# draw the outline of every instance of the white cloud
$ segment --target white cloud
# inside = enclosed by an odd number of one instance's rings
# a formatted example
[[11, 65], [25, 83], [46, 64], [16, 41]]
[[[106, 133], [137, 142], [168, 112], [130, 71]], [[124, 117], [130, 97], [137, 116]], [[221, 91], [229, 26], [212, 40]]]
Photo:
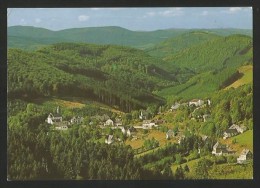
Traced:
[[36, 18], [35, 21], [36, 23], [40, 23], [42, 20], [40, 18]]
[[180, 16], [184, 15], [184, 13], [181, 8], [171, 8], [173, 9], [169, 9], [164, 11], [159, 12], [159, 15], [167, 17], [171, 17]]
[[184, 11], [183, 13], [182, 8], [171, 8], [163, 11], [157, 12], [152, 11], [150, 12], [146, 12], [144, 16], [143, 17], [143, 18], [152, 17], [158, 16], [169, 17], [180, 16], [184, 15]]
[[79, 17], [78, 15], [78, 20], [81, 22], [87, 21], [90, 17], [86, 15], [80, 15]]

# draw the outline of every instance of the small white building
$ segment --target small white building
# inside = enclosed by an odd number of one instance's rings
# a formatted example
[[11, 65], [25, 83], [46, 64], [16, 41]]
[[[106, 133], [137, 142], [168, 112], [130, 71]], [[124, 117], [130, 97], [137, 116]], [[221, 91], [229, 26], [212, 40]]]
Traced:
[[171, 129], [167, 131], [166, 135], [166, 139], [170, 139], [174, 137], [174, 133]]
[[227, 148], [227, 146], [225, 145], [223, 145], [218, 142], [213, 146], [212, 154], [218, 156], [222, 156], [220, 155], [227, 154], [228, 153]]
[[200, 99], [194, 99], [189, 102], [189, 106], [193, 105], [197, 106], [195, 107], [202, 106], [204, 103], [204, 101]]
[[203, 121], [206, 122], [209, 118], [210, 120], [211, 115], [210, 117], [210, 114], [205, 114], [201, 117], [203, 117]]
[[63, 131], [68, 130], [68, 126], [64, 125], [60, 126], [55, 127], [55, 130], [62, 130]]
[[158, 125], [157, 126], [153, 120], [144, 120], [142, 125], [143, 129], [152, 129], [153, 127], [157, 127]]
[[240, 155], [237, 159], [237, 163], [242, 164], [246, 163], [247, 161], [253, 158], [253, 156], [252, 152], [248, 149], [243, 149], [243, 150]]
[[49, 114], [46, 120], [47, 123], [52, 125], [57, 122], [62, 122], [62, 116], [60, 113], [59, 105], [56, 110], [56, 113], [52, 114], [52, 113]]
[[127, 131], [127, 137], [130, 137], [131, 136], [131, 132], [129, 128]]
[[75, 117], [75, 116], [69, 121], [73, 124], [79, 124], [83, 123], [84, 118], [79, 116]]
[[113, 120], [109, 119], [104, 123], [104, 126], [113, 126], [114, 124]]
[[123, 134], [126, 134], [126, 130], [123, 126], [121, 129], [121, 130]]
[[115, 120], [115, 126], [122, 126], [123, 124], [121, 119], [117, 118]]
[[175, 102], [175, 104], [171, 106], [171, 108], [172, 112], [173, 110], [177, 110], [180, 106], [182, 104]]
[[241, 126], [234, 124], [228, 128], [231, 129], [235, 129], [238, 131], [236, 132], [242, 133], [246, 131], [248, 129], [246, 127], [242, 125], [243, 126]]
[[108, 135], [106, 139], [105, 138], [105, 143], [108, 144], [109, 144], [113, 143], [114, 139], [113, 140], [113, 135]]

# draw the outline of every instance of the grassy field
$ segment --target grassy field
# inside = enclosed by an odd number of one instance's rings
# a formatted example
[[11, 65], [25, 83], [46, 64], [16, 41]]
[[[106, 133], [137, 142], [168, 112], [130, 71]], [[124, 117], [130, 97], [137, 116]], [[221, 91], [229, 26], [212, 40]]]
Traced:
[[253, 179], [253, 163], [251, 162], [248, 164], [241, 165], [237, 164], [222, 164], [213, 166], [209, 171], [209, 175], [210, 179]]
[[249, 130], [244, 133], [236, 136], [231, 139], [233, 140], [235, 139], [237, 143], [238, 144], [242, 147], [244, 147], [250, 149], [252, 152], [253, 150], [253, 130]]
[[[239, 155], [243, 149], [248, 149], [252, 151], [253, 151], [253, 130], [249, 130], [241, 134], [225, 140], [222, 140], [221, 143], [226, 144], [230, 146], [232, 150], [237, 151], [235, 152]], [[234, 142], [233, 140], [235, 140], [235, 144]]]
[[253, 81], [253, 66], [251, 65], [248, 65], [240, 67], [238, 71], [244, 75], [239, 79], [234, 82], [230, 85], [225, 88], [226, 89], [232, 88], [230, 87], [236, 88], [242, 85], [250, 83]]
[[174, 139], [168, 140], [166, 140], [166, 133], [164, 133], [158, 130], [148, 130], [150, 131], [146, 134], [143, 134], [143, 130], [138, 130], [137, 137], [139, 138], [135, 140], [129, 140], [129, 138], [126, 142], [126, 144], [131, 146], [134, 149], [139, 148], [143, 146], [144, 140], [149, 139], [155, 138], [159, 143], [160, 147], [164, 146], [165, 145], [170, 142], [175, 142], [175, 140]]
[[[188, 166], [190, 171], [186, 174], [187, 178], [189, 178], [189, 179], [195, 176], [195, 166], [200, 159], [201, 158], [193, 160], [192, 160], [185, 163], [181, 164], [182, 167], [183, 169], [186, 164]], [[176, 164], [173, 164], [171, 167], [172, 172], [175, 173], [176, 169], [181, 165]]]

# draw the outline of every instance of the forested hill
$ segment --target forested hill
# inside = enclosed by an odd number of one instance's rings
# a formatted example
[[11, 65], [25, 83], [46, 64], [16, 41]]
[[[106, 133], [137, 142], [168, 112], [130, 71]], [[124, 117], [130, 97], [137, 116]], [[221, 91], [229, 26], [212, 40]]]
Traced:
[[222, 36], [226, 36], [234, 34], [242, 34], [252, 36], [252, 30], [240, 29], [175, 29], [170, 29], [151, 31], [133, 31], [118, 27], [113, 26], [101, 27], [75, 28], [58, 31], [53, 31], [42, 28], [33, 27], [29, 26], [12, 26], [8, 28], [8, 48], [19, 48], [29, 50], [33, 50], [38, 49], [42, 46], [59, 42], [82, 42], [100, 44], [115, 44], [119, 45], [128, 46], [144, 49], [150, 48], [163, 41], [180, 35], [194, 31], [201, 31]]
[[163, 57], [175, 54], [184, 49], [187, 48], [203, 43], [207, 41], [215, 39], [222, 38], [220, 35], [213, 34], [212, 32], [204, 31], [193, 31], [191, 32], [182, 34], [182, 35], [175, 37], [167, 39], [159, 43], [154, 46], [147, 49], [146, 50], [150, 55], [159, 57]]
[[170, 54], [163, 58], [168, 64], [167, 70], [171, 70], [172, 65], [184, 68], [188, 68], [193, 71], [197, 73], [201, 73], [206, 71], [221, 70], [225, 68], [236, 67], [244, 63], [252, 61], [252, 38], [248, 36], [242, 35], [233, 35], [225, 37], [217, 37], [211, 40], [197, 44], [197, 45], [192, 44], [191, 46], [186, 48], [182, 50], [177, 53]]
[[[252, 38], [244, 35], [230, 35], [232, 36], [216, 38], [184, 49], [175, 54], [168, 55], [163, 59], [167, 62], [163, 68], [171, 72], [171, 66], [178, 67], [181, 69], [187, 69], [194, 73], [194, 76], [187, 77], [188, 81], [179, 85], [166, 88], [155, 93], [166, 98], [170, 98], [177, 96], [187, 99], [203, 97], [207, 97], [217, 90], [225, 88], [239, 79], [244, 75], [240, 70], [243, 65], [252, 65], [253, 61], [253, 55]], [[250, 73], [247, 80], [245, 83], [251, 83]], [[178, 79], [182, 80], [186, 78], [180, 78], [181, 74]]]
[[140, 108], [146, 108], [148, 104], [161, 105], [165, 100], [152, 94], [153, 90], [176, 83], [176, 78], [166, 71], [158, 67], [159, 61], [140, 50], [125, 47], [108, 45], [97, 45], [69, 43], [59, 43], [34, 52], [28, 52], [16, 49], [8, 49], [8, 96], [16, 98], [24, 97], [25, 98], [34, 98], [48, 96], [79, 96], [98, 101], [118, 108], [124, 111], [128, 111]]
[[149, 46], [166, 39], [165, 38], [177, 36], [188, 30], [183, 29], [165, 30], [161, 30], [148, 32], [142, 31], [133, 31], [129, 30], [119, 27], [114, 26], [100, 27], [76, 28], [68, 29], [57, 31], [53, 31], [45, 29], [28, 26], [13, 26], [8, 28], [8, 47], [11, 48], [32, 49], [36, 49], [42, 45], [53, 44], [59, 42], [81, 42], [99, 44], [114, 44], [126, 46], [136, 47], [143, 48]]

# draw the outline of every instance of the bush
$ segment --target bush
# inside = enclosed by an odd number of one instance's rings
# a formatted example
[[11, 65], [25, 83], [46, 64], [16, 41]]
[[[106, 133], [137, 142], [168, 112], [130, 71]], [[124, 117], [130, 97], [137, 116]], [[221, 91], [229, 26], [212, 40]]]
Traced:
[[228, 156], [227, 158], [227, 162], [230, 163], [236, 163], [237, 162], [237, 158], [234, 156]]
[[216, 156], [215, 159], [215, 163], [218, 164], [222, 164], [227, 162], [227, 158], [224, 156]]

